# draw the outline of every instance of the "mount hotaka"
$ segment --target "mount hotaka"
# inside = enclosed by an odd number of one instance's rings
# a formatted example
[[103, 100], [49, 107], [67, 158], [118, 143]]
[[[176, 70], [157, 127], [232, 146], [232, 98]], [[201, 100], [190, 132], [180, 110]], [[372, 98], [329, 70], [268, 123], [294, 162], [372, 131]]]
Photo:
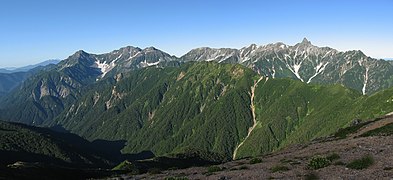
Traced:
[[185, 152], [190, 149], [202, 150], [222, 155], [223, 159], [234, 159], [262, 154], [286, 147], [291, 144], [306, 142], [319, 137], [330, 135], [339, 129], [349, 125], [355, 119], [366, 119], [393, 112], [393, 66], [390, 61], [379, 60], [368, 57], [360, 51], [340, 52], [331, 48], [315, 46], [305, 39], [292, 47], [281, 43], [259, 46], [253, 45], [240, 49], [223, 49], [201, 48], [195, 49], [179, 58], [168, 54], [152, 47], [143, 49], [132, 47], [125, 47], [106, 54], [97, 55], [79, 51], [57, 64], [46, 68], [30, 76], [18, 87], [1, 97], [0, 118], [4, 120], [38, 126], [51, 127], [56, 126], [81, 136], [91, 141], [99, 139], [111, 141], [126, 141], [122, 153], [138, 153], [144, 151], [151, 151], [156, 155], [162, 155]]

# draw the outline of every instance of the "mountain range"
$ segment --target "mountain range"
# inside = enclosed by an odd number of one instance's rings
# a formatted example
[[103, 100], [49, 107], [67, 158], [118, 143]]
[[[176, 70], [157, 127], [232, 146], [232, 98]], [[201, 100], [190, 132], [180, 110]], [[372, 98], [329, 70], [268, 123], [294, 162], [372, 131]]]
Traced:
[[152, 47], [143, 50], [139, 48], [131, 47], [127, 47], [105, 54], [94, 56], [96, 66], [102, 70], [103, 76], [110, 71], [115, 68], [114, 72], [124, 72], [124, 68], [131, 69], [157, 65], [162, 66], [169, 62], [210, 61], [214, 61], [220, 63], [228, 63], [241, 64], [252, 69], [262, 75], [274, 78], [280, 78], [287, 77], [300, 80], [307, 83], [330, 84], [342, 84], [347, 87], [357, 90], [365, 94], [371, 94], [380, 90], [388, 88], [392, 86], [393, 69], [392, 62], [370, 58], [360, 51], [353, 51], [341, 52], [328, 47], [318, 47], [311, 44], [305, 37], [302, 42], [292, 46], [281, 43], [270, 44], [262, 46], [252, 45], [238, 49], [223, 48], [217, 49], [205, 47], [194, 49], [179, 58], [168, 54]]
[[42, 66], [46, 66], [52, 64], [56, 64], [60, 62], [60, 60], [56, 59], [50, 59], [52, 60], [47, 60], [33, 65], [29, 65], [21, 67], [16, 67], [4, 68], [0, 68], [0, 73], [9, 73], [22, 72], [26, 72], [32, 69]]
[[157, 65], [164, 66], [168, 63], [195, 61], [213, 61], [221, 63], [232, 63], [241, 64], [252, 69], [262, 75], [274, 78], [287, 77], [300, 80], [307, 83], [332, 84], [342, 84], [349, 88], [355, 89], [365, 94], [371, 94], [379, 90], [385, 89], [392, 86], [392, 62], [370, 58], [360, 51], [353, 51], [341, 52], [329, 47], [318, 47], [311, 44], [305, 37], [302, 42], [292, 46], [287, 45], [283, 43], [277, 43], [260, 46], [254, 44], [240, 49], [221, 48], [217, 49], [205, 47], [194, 49], [180, 57], [172, 56], [153, 47], [142, 49], [135, 47], [128, 46], [105, 54], [91, 56], [91, 65], [101, 69], [102, 73], [101, 77], [104, 77], [108, 72], [117, 73], [144, 67]]
[[385, 89], [392, 86], [392, 62], [370, 58], [360, 51], [353, 51], [341, 52], [328, 47], [318, 47], [311, 44], [305, 37], [302, 42], [292, 46], [281, 43], [270, 44], [262, 46], [258, 46], [254, 44], [240, 49], [235, 49], [223, 48], [219, 49], [205, 48], [200, 48], [192, 50], [180, 58], [185, 61], [211, 61], [233, 63], [238, 63], [250, 68], [263, 75], [274, 78], [290, 77], [308, 83], [331, 84], [342, 84], [347, 87], [357, 90], [365, 94], [371, 94], [379, 90]]
[[[379, 60], [368, 57], [360, 51], [354, 51], [340, 52], [334, 49], [327, 47], [318, 47], [311, 44], [305, 37], [302, 42], [292, 46], [287, 45], [283, 43], [277, 43], [260, 46], [254, 44], [240, 49], [220, 48], [218, 49], [205, 47], [194, 49], [180, 57], [172, 56], [153, 47], [142, 49], [130, 46], [104, 54], [96, 55], [80, 51], [72, 56], [76, 56], [81, 53], [89, 56], [91, 60], [88, 60], [89, 66], [101, 70], [101, 75], [96, 78], [104, 78], [108, 73], [115, 74], [150, 66], [176, 66], [182, 63], [192, 61], [213, 61], [221, 63], [232, 63], [241, 64], [252, 69], [262, 75], [274, 78], [280, 78], [287, 77], [300, 80], [307, 83], [330, 84], [341, 84], [345, 86], [359, 91], [365, 94], [370, 94], [388, 88], [392, 86], [392, 77], [393, 70], [391, 61]], [[36, 67], [45, 66], [51, 64], [57, 64], [60, 60], [49, 60], [38, 64], [10, 70], [4, 69], [0, 70], [1, 81], [0, 86], [13, 87], [2, 91], [3, 95], [21, 83], [27, 73], [19, 73], [28, 71]], [[68, 60], [66, 64], [62, 63], [63, 68], [67, 66], [72, 66], [72, 62]], [[5, 81], [17, 83], [9, 85]], [[18, 74], [8, 74], [13, 72]]]
[[17, 68], [0, 69], [0, 97], [1, 97], [7, 94], [22, 83], [25, 80], [29, 77], [33, 75], [43, 69], [48, 68], [61, 61], [57, 60], [49, 60], [38, 64]]
[[[5, 93], [0, 99], [0, 119], [35, 126], [50, 127], [73, 133], [90, 141], [101, 140], [115, 142], [126, 142], [120, 149], [123, 154], [136, 154], [148, 151], [157, 156], [187, 153], [191, 150], [208, 154], [214, 154], [222, 161], [261, 155], [285, 148], [293, 144], [309, 142], [314, 139], [331, 135], [341, 128], [347, 127], [355, 121], [379, 117], [393, 111], [393, 96], [392, 79], [393, 67], [391, 62], [368, 57], [360, 51], [341, 52], [328, 47], [317, 47], [305, 38], [301, 43], [291, 46], [280, 43], [270, 44], [262, 46], [253, 45], [239, 49], [229, 49], [197, 48], [180, 57], [170, 55], [153, 47], [143, 49], [129, 46], [103, 54], [90, 54], [81, 50], [55, 65], [50, 65], [36, 71], [16, 87]], [[86, 154], [79, 155], [87, 158]]]

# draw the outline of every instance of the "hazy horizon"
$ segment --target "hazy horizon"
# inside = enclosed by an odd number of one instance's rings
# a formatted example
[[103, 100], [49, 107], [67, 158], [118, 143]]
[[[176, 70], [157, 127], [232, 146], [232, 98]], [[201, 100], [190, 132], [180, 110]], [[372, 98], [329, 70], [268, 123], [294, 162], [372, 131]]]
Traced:
[[64, 59], [78, 50], [82, 49], [91, 53], [105, 53], [126, 46], [135, 46], [143, 48], [153, 46], [172, 55], [181, 56], [193, 48], [204, 47], [222, 48], [220, 47], [239, 48], [253, 44], [263, 45], [271, 43], [282, 42], [289, 45], [293, 45], [299, 42], [305, 37], [315, 45], [323, 47], [328, 46], [340, 51], [355, 50], [361, 50], [368, 56], [379, 59], [393, 57], [393, 36], [391, 32], [393, 25], [393, 17], [391, 11], [393, 1], [384, 0], [370, 1], [342, 1], [314, 2], [305, 0], [297, 1], [277, 1], [271, 2], [249, 1], [199, 1], [195, 2], [173, 1], [143, 1], [137, 3], [123, 0], [115, 1], [92, 0], [80, 1], [73, 0], [60, 2], [44, 0], [30, 1], [16, 0], [11, 2], [4, 2], [0, 8], [0, 23], [4, 28], [0, 29], [0, 67], [19, 67], [37, 63], [50, 59]]

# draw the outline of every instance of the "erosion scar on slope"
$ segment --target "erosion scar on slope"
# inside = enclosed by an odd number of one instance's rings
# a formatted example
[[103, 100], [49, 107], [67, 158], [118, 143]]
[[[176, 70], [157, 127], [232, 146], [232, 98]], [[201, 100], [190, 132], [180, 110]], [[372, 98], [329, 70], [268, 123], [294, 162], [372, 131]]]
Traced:
[[[261, 78], [257, 80], [251, 88], [250, 106], [252, 113], [253, 124], [248, 130], [247, 136], [244, 139], [235, 149], [233, 155], [232, 159], [235, 160], [236, 158], [237, 152], [238, 150], [248, 138], [256, 126], [257, 125], [255, 111], [254, 100], [255, 90], [258, 84], [264, 77], [262, 75]], [[268, 79], [268, 77], [266, 77], [266, 80], [265, 83]]]

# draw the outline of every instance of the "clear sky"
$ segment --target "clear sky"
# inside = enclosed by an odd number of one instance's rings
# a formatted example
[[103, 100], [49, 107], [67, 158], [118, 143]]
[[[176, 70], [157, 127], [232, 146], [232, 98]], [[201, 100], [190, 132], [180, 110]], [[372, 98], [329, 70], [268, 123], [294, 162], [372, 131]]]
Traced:
[[314, 44], [320, 46], [328, 46], [341, 50], [359, 49], [372, 57], [378, 58], [393, 57], [393, 0], [271, 0], [267, 1], [259, 0], [188, 0], [65, 0], [2, 0], [0, 4], [0, 67], [20, 66], [35, 63], [54, 58], [64, 59], [76, 51], [81, 49], [93, 53], [104, 53], [129, 45], [141, 47], [153, 46], [174, 55], [181, 56], [193, 48], [204, 46], [215, 47], [230, 47], [239, 48], [254, 43], [261, 45], [277, 42], [283, 42], [291, 46], [306, 37]]

